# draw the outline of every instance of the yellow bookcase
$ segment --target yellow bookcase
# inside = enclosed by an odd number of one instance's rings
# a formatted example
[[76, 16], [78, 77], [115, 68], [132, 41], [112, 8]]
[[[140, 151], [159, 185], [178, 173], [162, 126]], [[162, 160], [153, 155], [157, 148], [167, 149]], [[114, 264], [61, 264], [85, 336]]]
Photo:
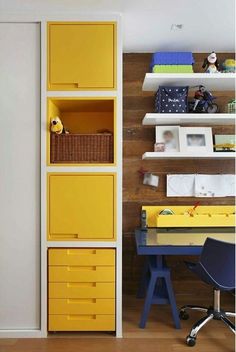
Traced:
[[[47, 308], [45, 317], [47, 332], [74, 331], [112, 331], [121, 337], [121, 211], [122, 207], [121, 196], [122, 151], [121, 142], [122, 137], [121, 94], [121, 42], [120, 30], [118, 30], [119, 16], [111, 16], [112, 20], [78, 21], [50, 21], [45, 26], [47, 41], [44, 63], [47, 67], [47, 74], [42, 85], [46, 90], [43, 108], [43, 139], [45, 156], [42, 166], [46, 170], [43, 185], [45, 194], [43, 199], [46, 203], [45, 222], [45, 237], [47, 253], [46, 263], [47, 273]], [[60, 135], [50, 131], [51, 121], [57, 117], [61, 119], [64, 129]]]

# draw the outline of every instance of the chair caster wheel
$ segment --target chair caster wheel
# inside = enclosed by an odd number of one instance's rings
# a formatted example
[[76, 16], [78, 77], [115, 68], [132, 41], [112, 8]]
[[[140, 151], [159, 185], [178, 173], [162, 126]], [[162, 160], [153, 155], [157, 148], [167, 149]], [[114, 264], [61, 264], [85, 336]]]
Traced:
[[186, 343], [188, 346], [193, 347], [196, 343], [196, 338], [195, 337], [191, 337], [189, 334], [186, 339]]
[[180, 319], [183, 320], [188, 320], [189, 318], [189, 314], [185, 311], [180, 311], [179, 316]]

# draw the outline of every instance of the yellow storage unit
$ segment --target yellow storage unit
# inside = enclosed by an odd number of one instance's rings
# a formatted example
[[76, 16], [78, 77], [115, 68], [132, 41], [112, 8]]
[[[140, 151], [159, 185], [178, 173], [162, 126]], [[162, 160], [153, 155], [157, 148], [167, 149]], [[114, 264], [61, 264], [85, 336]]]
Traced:
[[[115, 249], [48, 249], [48, 273], [48, 286], [48, 331], [115, 331], [115, 264], [114, 266], [115, 253]], [[88, 256], [90, 262], [94, 266], [88, 267], [84, 257]], [[101, 260], [102, 255], [104, 259]]]
[[48, 22], [48, 90], [96, 90], [101, 89], [108, 90], [115, 89], [116, 85], [116, 24], [112, 22]]
[[98, 174], [94, 173], [82, 174], [68, 173], [64, 174], [56, 173], [52, 173], [48, 175], [48, 240], [114, 240], [116, 235], [116, 203], [115, 188], [116, 178], [115, 174]]
[[[147, 221], [148, 227], [235, 227], [235, 207], [230, 205], [202, 206], [198, 206], [191, 216], [188, 211], [193, 207], [188, 206], [162, 205], [164, 206], [142, 206], [142, 210], [145, 210], [147, 215]], [[165, 209], [171, 209], [174, 214], [172, 215], [162, 215], [159, 213]]]

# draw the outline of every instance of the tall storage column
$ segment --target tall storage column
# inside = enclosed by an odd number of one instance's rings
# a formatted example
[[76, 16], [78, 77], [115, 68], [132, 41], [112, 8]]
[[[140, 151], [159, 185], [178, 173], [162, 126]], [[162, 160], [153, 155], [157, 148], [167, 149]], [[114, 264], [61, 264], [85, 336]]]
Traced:
[[43, 81], [45, 88], [42, 113], [44, 121], [42, 125], [44, 140], [42, 161], [44, 169], [42, 180], [43, 191], [42, 200], [46, 206], [43, 213], [44, 233], [44, 247], [42, 251], [43, 272], [48, 274], [47, 278], [42, 275], [43, 286], [45, 290], [42, 304], [47, 304], [49, 310], [44, 312], [44, 323], [46, 331], [115, 331], [117, 336], [121, 336], [121, 245], [122, 239], [121, 230], [122, 188], [121, 184], [122, 160], [121, 133], [122, 129], [121, 104], [121, 41], [119, 18], [113, 16], [110, 21], [99, 18], [95, 21], [81, 20], [61, 22], [51, 21], [45, 24], [44, 30], [45, 44], [44, 62], [47, 67], [47, 75]]

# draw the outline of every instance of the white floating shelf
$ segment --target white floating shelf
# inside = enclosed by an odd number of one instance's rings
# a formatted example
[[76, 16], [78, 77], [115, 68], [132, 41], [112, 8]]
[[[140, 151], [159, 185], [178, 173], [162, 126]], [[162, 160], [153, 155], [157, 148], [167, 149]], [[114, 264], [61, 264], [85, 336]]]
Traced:
[[177, 114], [151, 113], [147, 113], [143, 119], [142, 124], [145, 125], [179, 125], [183, 124], [200, 125], [235, 125], [235, 114], [223, 114], [225, 113], [217, 114], [185, 114]]
[[143, 154], [142, 159], [144, 160], [148, 160], [169, 159], [234, 159], [236, 154], [233, 152], [216, 152], [205, 154], [200, 155], [196, 154], [182, 153], [179, 152], [177, 153], [157, 152], [147, 152]]
[[201, 73], [185, 73], [187, 74], [179, 73], [146, 73], [145, 78], [143, 84], [143, 91], [156, 91], [160, 85], [165, 86], [189, 86], [204, 85], [207, 89], [212, 90], [224, 91], [225, 90], [235, 90], [235, 83], [236, 73], [217, 73], [213, 74]]

